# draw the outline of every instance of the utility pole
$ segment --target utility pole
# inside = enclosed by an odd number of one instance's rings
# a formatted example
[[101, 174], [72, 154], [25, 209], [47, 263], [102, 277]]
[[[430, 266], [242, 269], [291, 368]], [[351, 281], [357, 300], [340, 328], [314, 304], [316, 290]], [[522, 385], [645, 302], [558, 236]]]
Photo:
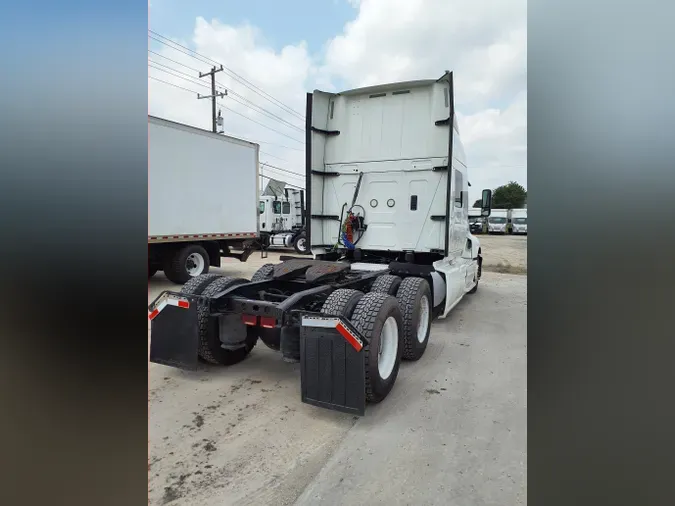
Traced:
[[198, 99], [208, 98], [212, 98], [212, 132], [217, 133], [216, 99], [227, 95], [227, 91], [223, 92], [216, 92], [215, 72], [216, 73], [223, 70], [223, 66], [221, 64], [220, 68], [212, 67], [211, 71], [206, 73], [201, 73], [200, 71], [199, 77], [202, 78], [207, 76], [211, 76], [211, 88], [212, 94], [207, 96], [203, 96], [198, 93]]

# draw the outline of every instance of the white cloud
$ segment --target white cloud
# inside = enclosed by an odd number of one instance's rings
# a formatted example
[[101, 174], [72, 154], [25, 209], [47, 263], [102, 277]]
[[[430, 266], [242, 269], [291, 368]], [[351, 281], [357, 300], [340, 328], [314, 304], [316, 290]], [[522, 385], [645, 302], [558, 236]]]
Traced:
[[[277, 52], [269, 46], [259, 29], [251, 25], [231, 26], [197, 17], [191, 44], [196, 51], [224, 64], [260, 88], [304, 115], [305, 93], [315, 88], [334, 91], [337, 86], [349, 88], [391, 81], [439, 77], [447, 69], [455, 71], [456, 97], [460, 126], [469, 162], [472, 199], [484, 187], [494, 187], [513, 179], [526, 185], [526, 0], [347, 0], [355, 9], [355, 18], [312, 56], [305, 42], [288, 45]], [[205, 128], [210, 128], [210, 108], [206, 100], [197, 100], [183, 91], [150, 80], [150, 112]], [[217, 73], [218, 81], [240, 95], [224, 98], [223, 102], [239, 113], [270, 126], [295, 139], [304, 140], [304, 134], [275, 118], [267, 117], [235, 102], [243, 98], [253, 101], [286, 121], [305, 128], [302, 120], [266, 101], [225, 73]], [[266, 129], [229, 111], [224, 111], [226, 131], [242, 137], [303, 149], [302, 144]], [[304, 171], [304, 153], [262, 143], [262, 150], [283, 159], [268, 158], [268, 162], [300, 172]], [[209, 65], [163, 47], [162, 54], [202, 71], [208, 71]], [[152, 69], [150, 75], [205, 93], [210, 91]], [[150, 55], [151, 59], [179, 68], [174, 64]]]
[[466, 150], [470, 157], [470, 180], [472, 185], [470, 195], [474, 200], [480, 197], [480, 192], [485, 188], [494, 188], [513, 179], [527, 188], [527, 100], [526, 91], [520, 92], [506, 109], [486, 109], [468, 116], [458, 113], [460, 132]]

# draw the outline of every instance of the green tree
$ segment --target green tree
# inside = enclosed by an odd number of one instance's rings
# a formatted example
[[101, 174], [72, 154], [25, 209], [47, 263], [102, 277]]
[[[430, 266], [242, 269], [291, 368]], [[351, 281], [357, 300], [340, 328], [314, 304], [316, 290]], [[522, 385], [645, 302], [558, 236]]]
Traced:
[[521, 185], [516, 182], [512, 181], [507, 184], [500, 186], [493, 191], [492, 202], [492, 209], [506, 209], [523, 208], [527, 199], [527, 190]]
[[482, 199], [479, 199], [475, 201], [472, 207], [475, 208], [481, 208], [482, 204]]

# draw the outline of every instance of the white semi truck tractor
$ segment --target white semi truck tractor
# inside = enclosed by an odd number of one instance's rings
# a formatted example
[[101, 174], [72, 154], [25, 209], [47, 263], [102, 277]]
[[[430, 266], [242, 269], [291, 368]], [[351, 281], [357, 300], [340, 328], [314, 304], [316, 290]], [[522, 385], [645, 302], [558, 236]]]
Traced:
[[[482, 254], [479, 239], [469, 232], [468, 170], [455, 113], [453, 75], [448, 71], [438, 79], [392, 83], [334, 93], [315, 91], [307, 95], [306, 130], [307, 239], [313, 258], [298, 257], [262, 266], [250, 279], [205, 275], [191, 281], [179, 292], [164, 292], [148, 307], [151, 324], [151, 361], [194, 370], [199, 360], [226, 366], [244, 360], [258, 342], [278, 351], [286, 361], [299, 361], [301, 401], [316, 406], [363, 416], [367, 403], [382, 402], [395, 385], [401, 360], [416, 361], [422, 357], [431, 337], [432, 319], [445, 317], [465, 295], [476, 292], [481, 276]], [[491, 190], [482, 191], [481, 216], [490, 216]]]
[[289, 188], [282, 181], [270, 180], [260, 198], [259, 205], [259, 225], [261, 242], [264, 248], [272, 247], [289, 248], [294, 248], [297, 253], [302, 254], [309, 253], [307, 245], [305, 230], [305, 190]]

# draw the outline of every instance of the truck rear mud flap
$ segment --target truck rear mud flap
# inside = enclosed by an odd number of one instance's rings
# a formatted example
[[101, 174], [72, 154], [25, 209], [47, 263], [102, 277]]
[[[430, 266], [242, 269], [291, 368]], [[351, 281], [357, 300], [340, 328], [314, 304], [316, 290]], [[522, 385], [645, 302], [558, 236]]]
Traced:
[[346, 318], [305, 313], [301, 318], [300, 342], [301, 382], [302, 402], [320, 407], [361, 416], [365, 415], [365, 357], [363, 348], [367, 342]]
[[150, 361], [159, 364], [189, 370], [196, 370], [198, 366], [198, 348], [199, 330], [197, 308], [200, 297], [181, 294], [173, 292], [164, 292], [148, 307], [151, 326]]

